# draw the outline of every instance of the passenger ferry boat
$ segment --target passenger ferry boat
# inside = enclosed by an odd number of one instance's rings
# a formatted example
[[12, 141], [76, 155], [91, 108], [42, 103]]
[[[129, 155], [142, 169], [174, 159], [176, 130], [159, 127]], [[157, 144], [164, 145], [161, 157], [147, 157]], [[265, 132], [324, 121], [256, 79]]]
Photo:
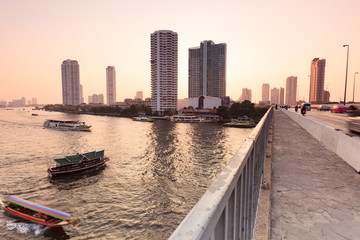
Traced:
[[43, 127], [52, 128], [63, 130], [67, 130], [84, 131], [90, 131], [91, 125], [86, 125], [85, 122], [81, 122], [76, 120], [68, 119], [47, 119], [44, 123]]
[[108, 160], [110, 159], [104, 156], [104, 150], [99, 151], [95, 151], [81, 154], [78, 153], [74, 155], [68, 156], [63, 158], [53, 159], [56, 165], [48, 168], [48, 173], [52, 176], [61, 176], [79, 172], [92, 169], [98, 169], [104, 166]]

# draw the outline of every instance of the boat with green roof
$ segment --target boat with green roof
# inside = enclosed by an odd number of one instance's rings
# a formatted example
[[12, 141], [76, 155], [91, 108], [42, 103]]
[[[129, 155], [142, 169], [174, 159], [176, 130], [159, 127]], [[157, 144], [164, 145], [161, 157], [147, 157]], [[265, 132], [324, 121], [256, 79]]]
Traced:
[[110, 159], [104, 156], [104, 150], [99, 151], [94, 151], [86, 153], [80, 154], [78, 153], [74, 155], [68, 156], [61, 158], [53, 159], [56, 165], [48, 168], [48, 172], [51, 176], [55, 176], [64, 175], [75, 173], [95, 168], [98, 169], [104, 166], [108, 160]]

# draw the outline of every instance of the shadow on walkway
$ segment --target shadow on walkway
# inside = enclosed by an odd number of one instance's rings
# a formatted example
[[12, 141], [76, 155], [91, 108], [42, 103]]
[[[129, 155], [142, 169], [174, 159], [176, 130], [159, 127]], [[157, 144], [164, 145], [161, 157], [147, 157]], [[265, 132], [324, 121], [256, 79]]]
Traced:
[[271, 217], [271, 239], [360, 239], [360, 175], [351, 167], [334, 153], [328, 149], [282, 112], [278, 110], [274, 111], [272, 160]]

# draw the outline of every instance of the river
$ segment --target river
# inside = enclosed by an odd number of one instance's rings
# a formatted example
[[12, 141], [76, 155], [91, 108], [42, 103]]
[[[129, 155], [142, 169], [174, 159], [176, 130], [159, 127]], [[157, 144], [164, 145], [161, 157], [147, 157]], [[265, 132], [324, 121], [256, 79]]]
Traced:
[[[71, 114], [55, 112], [37, 111], [27, 108], [15, 108], [11, 110], [0, 110], [0, 197], [12, 195], [68, 213], [80, 220], [79, 225], [56, 228], [48, 228], [18, 219], [7, 214], [3, 210], [0, 216], [0, 239], [167, 239], [199, 199], [239, 148], [252, 129], [225, 128], [219, 123], [177, 123], [161, 120], [151, 122], [135, 122], [128, 118]], [[47, 168], [54, 158], [102, 149], [110, 160], [103, 170], [54, 180], [48, 177]], [[43, 121], [50, 118], [68, 118], [80, 120], [92, 125], [92, 132], [61, 131], [42, 127]], [[35, 112], [39, 116], [31, 116]]]

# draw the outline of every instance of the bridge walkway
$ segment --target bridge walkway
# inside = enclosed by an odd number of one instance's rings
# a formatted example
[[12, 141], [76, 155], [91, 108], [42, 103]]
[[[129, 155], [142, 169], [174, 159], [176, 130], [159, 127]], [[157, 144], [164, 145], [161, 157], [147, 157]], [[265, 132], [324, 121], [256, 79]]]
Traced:
[[270, 226], [270, 239], [360, 239], [360, 175], [344, 161], [318, 141], [280, 110], [275, 110], [273, 117], [273, 144], [271, 162], [272, 160]]

